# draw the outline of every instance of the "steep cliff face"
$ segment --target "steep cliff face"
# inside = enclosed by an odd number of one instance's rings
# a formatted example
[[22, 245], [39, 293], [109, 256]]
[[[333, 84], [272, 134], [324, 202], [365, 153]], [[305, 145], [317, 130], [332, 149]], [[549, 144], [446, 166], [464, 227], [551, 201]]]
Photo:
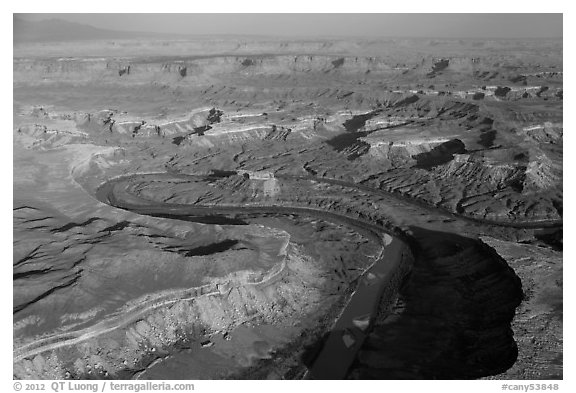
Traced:
[[516, 360], [518, 352], [509, 324], [523, 296], [521, 282], [504, 260], [491, 248], [482, 242], [450, 234], [430, 231], [420, 228], [412, 228], [412, 233], [418, 245], [413, 271], [401, 290], [392, 314], [381, 319], [360, 352], [356, 363], [351, 371], [350, 378], [371, 379], [468, 379], [501, 373], [509, 368]]
[[[287, 77], [292, 74], [329, 76], [333, 78], [353, 76], [371, 79], [379, 77], [412, 80], [415, 91], [424, 90], [430, 86], [418, 85], [416, 78], [423, 76], [434, 79], [429, 83], [443, 83], [438, 78], [456, 78], [460, 83], [477, 72], [478, 60], [471, 58], [457, 58], [429, 60], [424, 59], [422, 64], [415, 63], [414, 72], [408, 67], [400, 67], [388, 57], [310, 54], [312, 55], [285, 55], [264, 54], [242, 56], [218, 55], [214, 56], [129, 58], [119, 56], [115, 57], [72, 57], [33, 59], [25, 58], [15, 59], [13, 66], [14, 83], [45, 84], [49, 83], [86, 84], [93, 82], [111, 84], [118, 83], [123, 84], [156, 83], [186, 86], [198, 81], [215, 82], [217, 77], [234, 74], [239, 77], [270, 76], [280, 76]], [[484, 90], [490, 94], [502, 99], [542, 98], [553, 99], [561, 99], [562, 87], [542, 85], [543, 80], [536, 80], [537, 86], [529, 85], [525, 87], [508, 87], [514, 84], [508, 77], [502, 75], [494, 80], [488, 80], [490, 85], [499, 85]]]
[[352, 74], [381, 73], [392, 74], [396, 73], [385, 59], [374, 57], [351, 57], [312, 55], [307, 56], [266, 55], [250, 56], [226, 56], [192, 59], [159, 60], [101, 59], [79, 58], [67, 58], [43, 60], [32, 60], [22, 59], [14, 62], [14, 83], [46, 83], [50, 82], [79, 83], [101, 82], [106, 83], [128, 83], [127, 78], [133, 83], [167, 82], [185, 84], [200, 78], [207, 78], [223, 75], [237, 74], [244, 75], [284, 75], [294, 73], [321, 73]]
[[[14, 251], [15, 375], [19, 378], [98, 378], [131, 376], [154, 361], [189, 345], [197, 351], [217, 340], [234, 344], [227, 355], [230, 363], [229, 374], [241, 370], [288, 342], [297, 340], [303, 329], [325, 325], [325, 313], [332, 309], [379, 250], [380, 244], [348, 227], [316, 219], [264, 217], [250, 225], [244, 221], [238, 226], [194, 224], [188, 221], [144, 216], [111, 207], [96, 200], [85, 191], [98, 189], [102, 181], [131, 167], [133, 172], [140, 164], [131, 160], [131, 150], [87, 144], [72, 144], [30, 160], [32, 152], [19, 152], [21, 173], [28, 174], [14, 184], [18, 199], [14, 207]], [[252, 332], [260, 343], [245, 350], [245, 357], [236, 358], [235, 349], [247, 345], [238, 326], [272, 325], [279, 336], [270, 337]], [[278, 191], [269, 179], [249, 181], [238, 175], [237, 191], [263, 193], [266, 197]], [[158, 171], [156, 164], [147, 163], [142, 170]], [[208, 117], [215, 122], [217, 110], [207, 110]], [[174, 188], [165, 186], [165, 191], [176, 192], [179, 187]], [[265, 339], [267, 349], [259, 351]], [[212, 192], [207, 184], [204, 191]]]
[[[195, 370], [193, 376], [221, 378], [242, 375], [293, 378], [304, 376], [303, 349], [327, 333], [359, 281], [360, 274], [380, 252], [381, 241], [366, 225], [387, 228], [408, 241], [416, 257], [414, 271], [398, 292], [399, 275], [385, 293], [375, 329], [361, 349], [351, 370], [350, 378], [477, 378], [505, 371], [515, 361], [516, 349], [509, 325], [522, 293], [518, 279], [487, 243], [519, 271], [527, 297], [513, 323], [516, 340], [531, 359], [506, 375], [529, 377], [560, 375], [561, 332], [561, 255], [547, 251], [562, 248], [562, 106], [561, 44], [431, 40], [295, 42], [233, 40], [192, 42], [113, 42], [14, 48], [14, 308], [15, 376], [22, 378], [132, 377], [139, 369], [152, 378], [172, 376], [166, 357]], [[174, 204], [211, 205], [210, 214], [174, 218]], [[157, 209], [134, 213], [108, 205], [123, 197]], [[110, 194], [107, 187], [128, 175], [134, 181]], [[229, 205], [271, 210], [227, 213]], [[529, 350], [533, 341], [547, 350], [541, 355]], [[362, 223], [351, 229], [342, 216]], [[534, 247], [522, 254], [513, 248]], [[501, 240], [478, 240], [487, 235]]]
[[[542, 247], [521, 245], [485, 237], [483, 240], [497, 251], [515, 271], [522, 281], [524, 296], [522, 304], [518, 307], [512, 327], [519, 352], [517, 362], [503, 374], [495, 377], [498, 379], [560, 379], [563, 372], [562, 360], [563, 346], [563, 308], [562, 303], [563, 282], [562, 253]], [[549, 331], [544, 337], [537, 332]]]

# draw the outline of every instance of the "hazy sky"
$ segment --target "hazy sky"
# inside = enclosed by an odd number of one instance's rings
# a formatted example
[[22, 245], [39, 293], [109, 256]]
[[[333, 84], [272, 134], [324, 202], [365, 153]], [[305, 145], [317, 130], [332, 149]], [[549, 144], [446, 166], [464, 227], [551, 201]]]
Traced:
[[56, 18], [91, 25], [100, 28], [131, 31], [186, 34], [238, 34], [288, 36], [354, 36], [387, 37], [507, 38], [519, 38], [562, 37], [562, 14], [19, 14], [23, 19], [38, 20]]

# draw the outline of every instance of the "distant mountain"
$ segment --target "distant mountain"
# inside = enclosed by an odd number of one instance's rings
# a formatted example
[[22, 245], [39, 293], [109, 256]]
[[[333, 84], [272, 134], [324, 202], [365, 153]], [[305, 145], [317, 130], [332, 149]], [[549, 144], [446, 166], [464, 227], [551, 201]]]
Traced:
[[61, 41], [75, 41], [109, 39], [153, 38], [165, 38], [176, 37], [176, 35], [145, 32], [134, 32], [110, 30], [98, 28], [89, 25], [71, 22], [59, 19], [54, 19], [39, 21], [27, 21], [14, 14], [13, 21], [13, 42], [38, 42]]

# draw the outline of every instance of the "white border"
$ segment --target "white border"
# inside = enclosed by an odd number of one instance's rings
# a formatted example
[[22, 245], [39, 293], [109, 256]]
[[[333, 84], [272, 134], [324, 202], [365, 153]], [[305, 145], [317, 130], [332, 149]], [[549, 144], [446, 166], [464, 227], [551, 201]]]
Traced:
[[[31, 12], [151, 12], [221, 12], [236, 13], [287, 12], [336, 12], [340, 13], [369, 12], [452, 12], [474, 13], [479, 12], [494, 12], [565, 13], [564, 18], [565, 61], [565, 108], [573, 108], [575, 91], [572, 74], [574, 69], [573, 52], [575, 19], [567, 1], [509, 1], [495, 0], [473, 1], [452, 0], [432, 1], [415, 0], [401, 2], [373, 1], [335, 2], [331, 1], [291, 0], [287, 2], [224, 0], [210, 2], [186, 1], [148, 2], [140, 1], [115, 1], [105, 0], [92, 2], [27, 0], [4, 6], [1, 25], [4, 55], [8, 57], [12, 43], [12, 13]], [[452, 392], [482, 392], [501, 391], [501, 384], [509, 381], [375, 381], [300, 381], [272, 382], [198, 381], [196, 391], [232, 391], [239, 390], [261, 391], [268, 390], [290, 391], [303, 388], [318, 391], [378, 391], [382, 389], [393, 391], [404, 389], [425, 392], [433, 391]], [[12, 181], [12, 124], [3, 130], [6, 139], [1, 145], [0, 158], [5, 191], [2, 195], [2, 248], [3, 252], [2, 265], [3, 288], [2, 295], [2, 315], [11, 315], [12, 305], [11, 263], [12, 237], [12, 203], [8, 189]], [[574, 201], [574, 183], [571, 176], [575, 169], [572, 151], [575, 146], [573, 120], [569, 116], [564, 120], [566, 153], [565, 164], [565, 213], [566, 227], [565, 274], [566, 284], [565, 332], [572, 332], [573, 322], [572, 304], [574, 268], [574, 250], [571, 239], [574, 232], [569, 224], [574, 222], [574, 209], [570, 202]], [[12, 359], [11, 352], [12, 332], [11, 325], [7, 320], [2, 326], [2, 336], [5, 349], [2, 354], [2, 371], [0, 382], [3, 391], [12, 391]], [[7, 58], [2, 63], [2, 83], [4, 118], [8, 118], [12, 104], [12, 60]], [[564, 381], [559, 381], [562, 391], [566, 391], [570, 385], [574, 387], [573, 366], [573, 340], [571, 334], [566, 334], [564, 349]], [[536, 381], [521, 381], [522, 384], [530, 384]]]

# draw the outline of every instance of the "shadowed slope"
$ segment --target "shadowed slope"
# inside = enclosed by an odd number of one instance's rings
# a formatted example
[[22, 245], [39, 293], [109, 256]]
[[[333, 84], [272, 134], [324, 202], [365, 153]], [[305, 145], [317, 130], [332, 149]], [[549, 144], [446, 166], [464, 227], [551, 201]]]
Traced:
[[466, 379], [483, 377], [503, 372], [515, 362], [518, 353], [510, 325], [516, 308], [523, 297], [520, 280], [502, 258], [491, 248], [482, 242], [454, 234], [438, 232], [412, 226], [416, 261], [411, 274], [400, 291], [398, 301], [391, 315], [380, 320], [360, 351], [356, 362], [350, 374], [350, 378], [377, 379]]

